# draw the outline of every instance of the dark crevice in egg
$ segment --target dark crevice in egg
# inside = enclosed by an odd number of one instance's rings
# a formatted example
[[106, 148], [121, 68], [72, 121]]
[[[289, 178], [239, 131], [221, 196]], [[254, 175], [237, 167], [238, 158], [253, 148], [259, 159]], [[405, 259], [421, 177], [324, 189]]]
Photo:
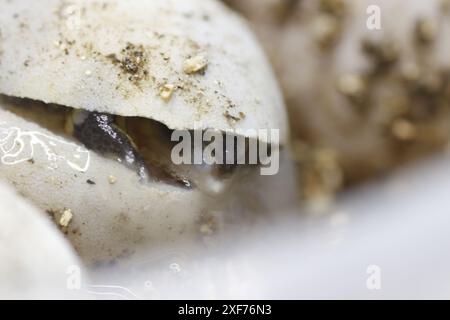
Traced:
[[[138, 174], [143, 183], [153, 181], [161, 182], [187, 189], [199, 188], [203, 191], [215, 193], [226, 185], [236, 176], [236, 172], [259, 166], [251, 165], [218, 164], [208, 165], [204, 163], [193, 165], [189, 164], [175, 165], [171, 159], [171, 153], [173, 148], [178, 142], [171, 141], [172, 131], [163, 124], [153, 120], [139, 117], [125, 117], [96, 112], [91, 112], [53, 104], [48, 104], [30, 99], [18, 98], [0, 95], [0, 99], [6, 102], [3, 108], [15, 114], [55, 133], [81, 142], [86, 148], [103, 156], [117, 160]], [[224, 146], [224, 153], [228, 152]], [[234, 150], [236, 157], [238, 150]], [[193, 130], [190, 136], [194, 136]], [[207, 147], [203, 143], [202, 148]]]

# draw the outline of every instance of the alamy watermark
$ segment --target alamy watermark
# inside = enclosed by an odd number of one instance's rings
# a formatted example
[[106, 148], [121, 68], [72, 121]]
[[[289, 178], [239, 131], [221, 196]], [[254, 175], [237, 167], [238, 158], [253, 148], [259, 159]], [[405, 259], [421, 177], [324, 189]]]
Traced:
[[279, 152], [280, 134], [278, 129], [263, 129], [235, 130], [221, 131], [208, 129], [206, 130], [176, 130], [172, 132], [171, 139], [174, 142], [178, 142], [173, 148], [171, 154], [171, 159], [174, 164], [179, 165], [183, 164], [196, 165], [260, 165], [260, 175], [274, 175], [278, 173], [279, 169]]

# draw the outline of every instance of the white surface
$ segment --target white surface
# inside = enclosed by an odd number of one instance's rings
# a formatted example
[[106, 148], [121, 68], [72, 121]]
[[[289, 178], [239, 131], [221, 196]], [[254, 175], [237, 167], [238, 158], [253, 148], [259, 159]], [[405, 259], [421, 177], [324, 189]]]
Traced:
[[[161, 248], [160, 253], [146, 257], [142, 256], [126, 269], [101, 268], [91, 272], [91, 281], [83, 280], [80, 294], [89, 294], [95, 298], [129, 299], [186, 298], [223, 298], [227, 299], [248, 298], [292, 299], [297, 298], [354, 298], [358, 299], [401, 298], [450, 298], [450, 213], [450, 169], [447, 156], [440, 156], [385, 180], [343, 195], [329, 213], [313, 214], [292, 220], [266, 225], [259, 230], [238, 234], [226, 243], [198, 251], [191, 248]], [[366, 285], [368, 277], [367, 268], [372, 265], [379, 266], [381, 273], [381, 290], [369, 290]], [[61, 297], [73, 292], [65, 291]]]
[[[106, 276], [94, 275], [94, 281], [124, 286], [142, 298], [336, 298], [376, 299], [383, 298], [450, 298], [450, 195], [450, 172], [449, 159], [442, 156], [398, 174], [394, 177], [343, 196], [329, 214], [311, 216], [281, 224], [275, 224], [258, 232], [235, 237], [225, 249], [214, 248], [206, 252], [194, 255], [182, 250], [170, 251], [138, 261], [132, 270], [126, 270], [126, 278], [119, 270]], [[369, 290], [365, 284], [368, 278], [367, 267], [377, 265], [381, 271], [381, 290]]]
[[54, 299], [79, 297], [78, 292], [68, 290], [67, 281], [69, 277], [68, 272], [74, 267], [81, 271], [81, 265], [72, 248], [46, 216], [17, 195], [4, 185], [0, 183], [0, 299], [10, 299], [15, 298], [24, 299], [42, 299], [49, 298]]

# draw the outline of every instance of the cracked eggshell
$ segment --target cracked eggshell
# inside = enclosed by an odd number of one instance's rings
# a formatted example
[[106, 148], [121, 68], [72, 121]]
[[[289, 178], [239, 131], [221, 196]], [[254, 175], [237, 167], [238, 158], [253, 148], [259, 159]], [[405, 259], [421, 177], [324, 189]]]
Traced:
[[[280, 129], [281, 143], [286, 139], [287, 128], [281, 95], [267, 62], [258, 45], [239, 18], [216, 1], [203, 0], [141, 1], [78, 1], [66, 2], [46, 0], [38, 5], [28, 1], [1, 2], [0, 21], [2, 54], [0, 60], [0, 95], [28, 98], [75, 108], [100, 111], [127, 116], [138, 116], [155, 119], [174, 129], [192, 129], [213, 128], [217, 130], [259, 128]], [[121, 164], [85, 149], [82, 144], [44, 129], [32, 122], [7, 111], [9, 104], [20, 103], [9, 99], [0, 101], [0, 178], [7, 180], [28, 199], [51, 215], [86, 263], [126, 262], [153, 248], [196, 242], [210, 235], [218, 233], [230, 207], [237, 216], [249, 206], [258, 204], [257, 212], [266, 208], [261, 193], [241, 193], [236, 189], [223, 195], [213, 197], [196, 189], [186, 190], [159, 183], [142, 184], [135, 173]]]
[[0, 93], [16, 97], [23, 97], [66, 106], [126, 116], [139, 116], [156, 120], [163, 123], [172, 129], [280, 129], [280, 141], [285, 141], [288, 133], [283, 101], [271, 69], [257, 42], [239, 17], [215, 0], [76, 1], [43, 0], [38, 2], [22, 1], [2, 1], [0, 5], [0, 45], [2, 49], [0, 57]]
[[[31, 206], [7, 186], [0, 183], [0, 298], [7, 299], [75, 298], [79, 292], [70, 291], [67, 286], [70, 268], [81, 268], [81, 264], [69, 244], [42, 212]], [[86, 276], [80, 272], [80, 276]]]
[[[405, 99], [418, 100], [402, 90], [398, 79], [405, 70], [411, 70], [411, 65], [417, 64], [426, 71], [450, 70], [450, 43], [447, 36], [450, 31], [450, 21], [448, 1], [436, 0], [429, 1], [415, 0], [406, 2], [402, 0], [299, 1], [287, 11], [285, 6], [296, 1], [268, 0], [250, 0], [246, 1], [226, 0], [249, 20], [250, 24], [265, 48], [279, 78], [287, 103], [294, 140], [304, 139], [316, 145], [334, 148], [349, 180], [363, 179], [381, 171], [385, 171], [416, 155], [430, 152], [446, 143], [450, 130], [448, 118], [449, 112], [445, 110], [430, 118], [419, 117], [415, 139], [408, 139], [413, 132], [407, 122], [391, 123]], [[384, 78], [371, 89], [375, 102], [374, 106], [363, 104], [362, 108], [354, 107], [340, 91], [339, 84], [346, 76], [363, 74], [371, 65], [367, 55], [361, 51], [362, 39], [380, 40], [387, 39], [400, 49], [399, 60], [391, 78]], [[436, 37], [429, 46], [417, 46], [415, 35], [418, 19], [425, 19], [431, 22], [430, 33], [436, 27]], [[318, 7], [323, 3], [338, 5], [343, 4], [345, 8], [341, 23]], [[380, 8], [381, 30], [370, 30], [367, 26], [367, 20]], [[324, 50], [319, 43], [336, 36], [335, 44]], [[346, 81], [347, 85], [356, 82]]]
[[[101, 156], [84, 148], [82, 144], [55, 134], [5, 110], [6, 102], [0, 102], [0, 178], [10, 182], [22, 194], [40, 208], [53, 216], [55, 222], [66, 235], [86, 263], [105, 263], [137, 254], [140, 249], [149, 250], [155, 247], [197, 240], [201, 236], [200, 231], [202, 219], [211, 220], [216, 207], [221, 205], [220, 200], [201, 193], [198, 189], [188, 190], [170, 186], [162, 183], [142, 184], [135, 173], [116, 161]], [[63, 218], [63, 214], [69, 210], [70, 214]]]
[[[260, 177], [258, 169], [240, 177], [224, 195], [211, 195], [196, 189], [184, 189], [158, 182], [143, 184], [133, 171], [114, 160], [106, 158], [84, 148], [82, 144], [47, 130], [8, 111], [12, 102], [0, 100], [0, 179], [8, 181], [25, 197], [51, 216], [56, 224], [70, 241], [86, 264], [103, 264], [115, 262], [127, 265], [141, 256], [166, 247], [182, 247], [194, 244], [208, 244], [209, 239], [218, 239], [234, 226], [255, 220], [255, 214], [268, 214], [296, 204], [296, 190], [292, 166], [285, 153], [281, 153], [280, 173], [275, 176]], [[285, 188], [281, 198], [273, 191]]]

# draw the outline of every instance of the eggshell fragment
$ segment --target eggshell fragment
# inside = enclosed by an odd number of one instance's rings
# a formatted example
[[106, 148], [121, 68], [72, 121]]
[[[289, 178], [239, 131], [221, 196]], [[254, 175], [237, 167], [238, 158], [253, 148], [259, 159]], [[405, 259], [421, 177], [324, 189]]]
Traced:
[[[16, 97], [23, 97], [71, 107], [126, 116], [137, 116], [154, 119], [165, 124], [172, 129], [280, 129], [280, 142], [286, 141], [288, 129], [282, 98], [270, 67], [258, 44], [241, 19], [217, 1], [190, 0], [96, 1], [81, 0], [66, 2], [55, 0], [46, 0], [38, 2], [20, 1], [0, 3], [0, 45], [2, 49], [0, 59], [0, 93]], [[176, 88], [171, 97], [160, 98], [160, 89], [168, 83]], [[231, 121], [227, 114], [245, 114], [237, 121]]]

